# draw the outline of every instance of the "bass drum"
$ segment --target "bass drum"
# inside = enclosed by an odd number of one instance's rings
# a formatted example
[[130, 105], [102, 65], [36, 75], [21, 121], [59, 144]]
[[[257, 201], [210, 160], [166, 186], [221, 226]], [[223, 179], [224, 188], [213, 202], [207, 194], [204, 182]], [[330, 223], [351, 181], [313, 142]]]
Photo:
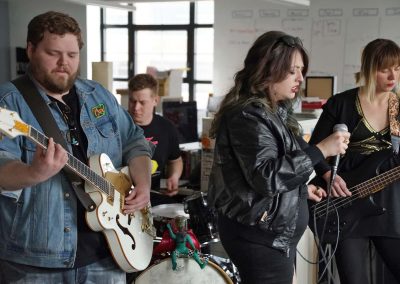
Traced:
[[197, 262], [191, 258], [177, 258], [177, 269], [173, 271], [172, 266], [171, 258], [166, 258], [144, 270], [136, 279], [133, 283], [136, 284], [175, 284], [180, 283], [203, 284], [233, 284], [233, 283], [229, 276], [217, 265], [209, 261], [204, 269], [201, 269]]

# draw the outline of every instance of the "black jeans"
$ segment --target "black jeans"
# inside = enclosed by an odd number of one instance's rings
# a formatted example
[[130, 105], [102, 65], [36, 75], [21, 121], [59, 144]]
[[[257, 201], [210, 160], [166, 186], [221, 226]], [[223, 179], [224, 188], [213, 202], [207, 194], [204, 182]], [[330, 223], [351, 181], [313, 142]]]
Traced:
[[[400, 239], [380, 237], [351, 238], [341, 241], [335, 254], [336, 263], [340, 279], [340, 284], [360, 284], [377, 283], [382, 284], [393, 283], [400, 283]], [[370, 241], [374, 244], [375, 252], [380, 255], [388, 270], [393, 274], [389, 276], [398, 280], [393, 280], [389, 281], [388, 279], [383, 280], [376, 277], [374, 264], [370, 260]]]
[[236, 266], [243, 284], [288, 284], [292, 283], [294, 268], [294, 259], [296, 251], [295, 246], [290, 252], [290, 256], [288, 257], [283, 253], [277, 250], [261, 244], [249, 242], [249, 241], [239, 237], [230, 237], [227, 239], [225, 235], [220, 230], [220, 238], [223, 246], [232, 261]]
[[[282, 252], [268, 246], [262, 242], [263, 238], [270, 233], [262, 231], [257, 228], [253, 228], [242, 225], [223, 216], [218, 216], [218, 224], [219, 236], [222, 244], [230, 259], [234, 263], [238, 270], [243, 284], [291, 284], [293, 279], [294, 266], [294, 262], [296, 254], [296, 246], [304, 231], [307, 225], [308, 216], [305, 212], [299, 220], [295, 233], [290, 245], [289, 256]], [[306, 206], [304, 201], [301, 207]]]

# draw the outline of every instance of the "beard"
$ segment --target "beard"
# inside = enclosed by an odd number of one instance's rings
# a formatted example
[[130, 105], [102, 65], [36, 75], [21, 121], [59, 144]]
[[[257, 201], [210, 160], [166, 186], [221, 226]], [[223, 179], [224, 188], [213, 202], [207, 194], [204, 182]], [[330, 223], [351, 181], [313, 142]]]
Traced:
[[69, 92], [69, 91], [73, 86], [76, 79], [78, 73], [76, 72], [71, 75], [68, 76], [67, 80], [57, 80], [50, 76], [44, 76], [44, 80], [41, 84], [49, 91], [55, 93], [62, 93]]
[[51, 71], [49, 72], [41, 68], [40, 64], [30, 64], [30, 69], [33, 76], [43, 88], [47, 91], [51, 93], [55, 93], [60, 94], [67, 92], [72, 88], [77, 77], [79, 72], [79, 69], [75, 72], [71, 74], [67, 71], [68, 77], [66, 78], [58, 76], [55, 72]]

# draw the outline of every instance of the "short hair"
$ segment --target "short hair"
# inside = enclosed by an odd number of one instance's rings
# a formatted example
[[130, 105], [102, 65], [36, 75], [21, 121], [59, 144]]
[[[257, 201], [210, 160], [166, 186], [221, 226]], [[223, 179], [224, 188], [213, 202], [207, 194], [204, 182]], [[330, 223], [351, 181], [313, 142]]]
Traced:
[[129, 80], [128, 88], [130, 93], [136, 91], [142, 90], [148, 88], [153, 91], [153, 95], [158, 95], [158, 82], [152, 75], [145, 73], [141, 74], [138, 74], [133, 77]]
[[47, 31], [52, 34], [63, 35], [70, 33], [76, 36], [78, 41], [79, 49], [81, 49], [84, 44], [82, 38], [81, 30], [77, 21], [73, 18], [66, 14], [59, 12], [51, 11], [35, 16], [29, 23], [28, 25], [27, 42], [31, 43], [35, 46], [41, 41], [43, 40], [44, 34]]

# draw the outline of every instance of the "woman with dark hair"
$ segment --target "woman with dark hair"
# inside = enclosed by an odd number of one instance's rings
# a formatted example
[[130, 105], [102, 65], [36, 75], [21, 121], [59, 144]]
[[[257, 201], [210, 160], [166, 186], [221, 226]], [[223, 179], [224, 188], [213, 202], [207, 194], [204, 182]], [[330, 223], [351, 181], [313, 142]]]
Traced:
[[[357, 87], [331, 97], [324, 106], [322, 113], [311, 137], [310, 144], [318, 143], [327, 137], [332, 126], [339, 123], [347, 124], [351, 136], [349, 147], [345, 155], [341, 158], [338, 169], [338, 174], [332, 184], [331, 197], [347, 197], [353, 194], [348, 188], [349, 184], [355, 185], [353, 179], [367, 181], [378, 173], [383, 172], [399, 164], [398, 150], [400, 137], [399, 128], [399, 95], [392, 91], [399, 87], [400, 67], [400, 48], [395, 42], [385, 39], [376, 39], [367, 44], [363, 50], [361, 58], [361, 70], [355, 74]], [[386, 212], [381, 215], [360, 218], [354, 229], [346, 233], [342, 230], [342, 236], [335, 253], [335, 257], [341, 284], [372, 283], [368, 280], [371, 271], [368, 267], [370, 260], [370, 243], [373, 243], [377, 252], [382, 258], [384, 262], [400, 284], [400, 198], [399, 183], [395, 182], [383, 190], [371, 196], [378, 208], [385, 208]], [[316, 166], [316, 173], [327, 182], [331, 179], [331, 167], [324, 161]], [[365, 216], [370, 213], [355, 204], [347, 210]], [[394, 179], [390, 176], [380, 180]], [[348, 177], [346, 181], [341, 175]], [[375, 283], [382, 283], [381, 279]], [[362, 175], [354, 174], [356, 171]], [[345, 221], [344, 216], [340, 218]]]
[[349, 135], [348, 131], [338, 131], [316, 145], [309, 147], [301, 138], [301, 129], [291, 113], [292, 102], [296, 97], [308, 67], [308, 56], [299, 39], [278, 31], [270, 31], [260, 36], [251, 47], [245, 59], [243, 69], [236, 73], [234, 85], [223, 100], [213, 122], [210, 134], [216, 138], [215, 153], [208, 194], [209, 204], [217, 209], [219, 235], [224, 248], [238, 269], [243, 283], [292, 283], [296, 246], [307, 225], [308, 220], [307, 197], [318, 201], [326, 194], [313, 185], [306, 185], [315, 165], [326, 157], [346, 152]]

